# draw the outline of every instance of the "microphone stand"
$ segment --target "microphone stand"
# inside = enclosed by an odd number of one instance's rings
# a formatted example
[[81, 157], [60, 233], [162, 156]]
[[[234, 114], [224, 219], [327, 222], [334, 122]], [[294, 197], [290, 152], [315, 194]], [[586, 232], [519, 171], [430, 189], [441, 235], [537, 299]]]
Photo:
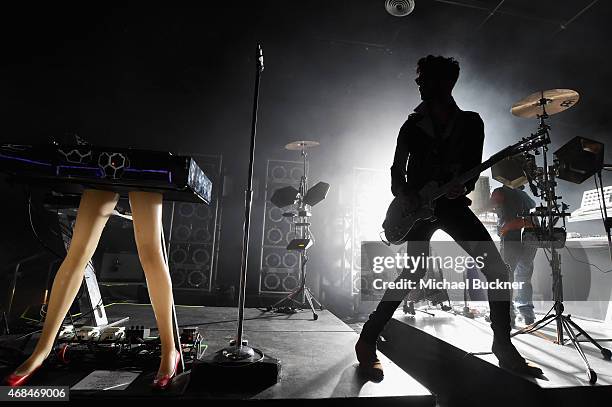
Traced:
[[249, 240], [249, 232], [253, 193], [253, 174], [260, 79], [263, 68], [263, 55], [261, 45], [257, 43], [257, 70], [255, 80], [254, 98], [252, 119], [247, 188], [245, 192], [245, 202], [239, 298], [238, 307], [238, 316], [236, 337], [230, 342], [229, 346], [201, 359], [193, 364], [191, 371], [191, 383], [198, 383], [195, 385], [213, 385], [218, 388], [228, 386], [235, 392], [239, 388], [246, 388], [251, 386], [272, 385], [278, 382], [281, 368], [280, 361], [264, 354], [261, 350], [248, 346], [248, 342], [243, 339], [243, 332]]
[[263, 358], [263, 353], [249, 346], [243, 338], [243, 330], [246, 287], [250, 221], [252, 205], [253, 189], [253, 174], [255, 150], [258, 104], [261, 73], [263, 72], [263, 52], [260, 44], [257, 44], [256, 58], [257, 60], [252, 117], [251, 134], [249, 158], [248, 179], [247, 188], [245, 192], [245, 205], [243, 235], [241, 267], [238, 312], [238, 320], [236, 338], [230, 342], [230, 346], [217, 354], [220, 359], [225, 359], [236, 362], [241, 361], [252, 361], [259, 352]]

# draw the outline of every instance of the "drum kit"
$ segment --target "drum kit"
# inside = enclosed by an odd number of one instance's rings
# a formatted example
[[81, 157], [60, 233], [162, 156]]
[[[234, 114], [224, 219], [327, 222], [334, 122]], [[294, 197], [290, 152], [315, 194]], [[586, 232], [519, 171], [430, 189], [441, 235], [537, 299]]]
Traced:
[[[569, 206], [559, 201], [561, 197], [556, 195], [557, 179], [563, 179], [560, 169], [563, 165], [559, 153], [565, 146], [556, 152], [552, 165], [549, 165], [548, 148], [550, 141], [550, 127], [547, 122], [551, 115], [556, 115], [574, 106], [579, 100], [579, 93], [570, 89], [553, 89], [534, 93], [515, 103], [510, 110], [513, 115], [523, 118], [536, 118], [538, 122], [538, 133], [544, 134], [548, 142], [534, 150], [533, 154], [523, 153], [524, 173], [535, 196], [541, 198], [541, 205], [531, 212], [519, 214], [524, 217], [539, 218], [541, 227], [530, 229], [523, 229], [522, 241], [546, 250], [552, 270], [553, 307], [550, 312], [542, 319], [514, 333], [513, 336], [524, 333], [530, 333], [540, 329], [552, 322], [556, 321], [556, 344], [563, 345], [570, 341], [583, 360], [589, 382], [594, 384], [597, 380], [597, 374], [590, 366], [579, 342], [589, 341], [601, 352], [604, 359], [610, 360], [612, 355], [611, 351], [603, 347], [566, 314], [564, 314], [562, 277], [561, 272], [561, 257], [558, 251], [565, 243], [565, 218], [570, 215], [566, 211]], [[603, 160], [603, 144], [582, 138], [578, 143], [582, 148], [579, 154], [585, 153], [595, 158], [586, 161], [595, 162]], [[596, 165], [583, 171], [584, 179], [601, 171], [601, 165]], [[535, 155], [542, 155], [542, 166], [538, 167], [535, 163]], [[562, 220], [562, 227], [557, 227], [558, 220]], [[564, 332], [569, 336], [569, 340], [564, 340]], [[580, 341], [579, 335], [586, 339]], [[605, 212], [605, 201], [602, 208]]]
[[299, 151], [303, 161], [303, 170], [298, 189], [288, 186], [275, 191], [270, 199], [273, 204], [280, 208], [292, 208], [283, 213], [284, 217], [288, 218], [291, 223], [295, 236], [285, 249], [299, 252], [300, 285], [286, 296], [267, 308], [268, 312], [273, 310], [279, 313], [295, 313], [298, 309], [302, 309], [307, 307], [311, 310], [314, 320], [319, 319], [315, 309], [323, 310], [323, 306], [315, 297], [306, 284], [306, 264], [308, 260], [307, 250], [311, 247], [314, 241], [310, 229], [311, 207], [325, 199], [330, 186], [324, 182], [319, 182], [309, 189], [308, 180], [307, 150], [319, 146], [320, 142], [314, 141], [298, 140], [285, 145], [285, 149], [291, 151]]

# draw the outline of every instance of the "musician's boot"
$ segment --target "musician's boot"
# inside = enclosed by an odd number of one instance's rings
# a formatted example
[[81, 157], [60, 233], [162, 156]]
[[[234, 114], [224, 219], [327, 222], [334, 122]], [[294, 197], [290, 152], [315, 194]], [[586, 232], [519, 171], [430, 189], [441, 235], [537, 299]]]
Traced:
[[364, 325], [358, 341], [355, 346], [356, 355], [359, 362], [361, 371], [373, 381], [379, 381], [383, 379], [384, 375], [382, 365], [376, 354], [376, 343], [379, 335], [401, 302], [401, 301], [382, 300], [378, 305], [375, 311], [371, 313], [368, 320]]
[[381, 381], [384, 377], [382, 365], [376, 354], [376, 343], [369, 343], [360, 337], [355, 346], [355, 350], [358, 361], [360, 370], [371, 380], [376, 381]]
[[522, 357], [511, 341], [510, 336], [510, 314], [509, 309], [510, 305], [509, 301], [490, 301], [491, 327], [494, 333], [494, 337], [492, 347], [493, 354], [497, 357], [500, 367], [514, 372], [520, 374], [536, 377], [543, 374], [542, 370], [538, 367], [530, 364]]

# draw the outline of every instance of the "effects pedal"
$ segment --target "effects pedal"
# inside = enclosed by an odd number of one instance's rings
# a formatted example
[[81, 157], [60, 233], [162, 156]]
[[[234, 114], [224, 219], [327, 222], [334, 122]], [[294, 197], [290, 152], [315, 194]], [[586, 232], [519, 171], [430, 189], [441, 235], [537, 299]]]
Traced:
[[75, 329], [73, 325], [65, 325], [63, 326], [62, 326], [58, 335], [58, 340], [61, 341], [70, 341], [75, 339], [76, 338], [76, 334]]
[[86, 326], [79, 328], [77, 332], [76, 333], [76, 338], [81, 341], [88, 341], [93, 340], [98, 338], [100, 334], [100, 328], [96, 327]]
[[130, 326], [125, 332], [127, 341], [130, 343], [142, 343], [146, 339], [150, 337], [150, 328], [146, 328], [143, 326]]
[[110, 327], [103, 330], [100, 334], [100, 341], [120, 341], [126, 337], [126, 331], [125, 327]]

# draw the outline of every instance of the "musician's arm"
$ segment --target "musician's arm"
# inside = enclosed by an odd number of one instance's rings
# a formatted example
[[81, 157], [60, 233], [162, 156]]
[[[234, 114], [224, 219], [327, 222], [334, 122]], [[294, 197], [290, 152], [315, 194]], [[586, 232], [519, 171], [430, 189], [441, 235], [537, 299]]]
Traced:
[[400, 130], [397, 140], [393, 163], [391, 167], [391, 191], [394, 196], [406, 194], [409, 192], [410, 188], [406, 178], [406, 172], [407, 162], [409, 158], [410, 150], [408, 143], [409, 142], [407, 121]]
[[[473, 125], [471, 126], [471, 130], [468, 136], [472, 142], [468, 143], [468, 148], [466, 156], [469, 158], [465, 161], [463, 171], [467, 171], [477, 166], [482, 163], [482, 157], [484, 142], [484, 124], [478, 113], [473, 113]], [[479, 177], [478, 174], [477, 176], [469, 180], [464, 184], [466, 189], [466, 195], [475, 189], [475, 185]]]

